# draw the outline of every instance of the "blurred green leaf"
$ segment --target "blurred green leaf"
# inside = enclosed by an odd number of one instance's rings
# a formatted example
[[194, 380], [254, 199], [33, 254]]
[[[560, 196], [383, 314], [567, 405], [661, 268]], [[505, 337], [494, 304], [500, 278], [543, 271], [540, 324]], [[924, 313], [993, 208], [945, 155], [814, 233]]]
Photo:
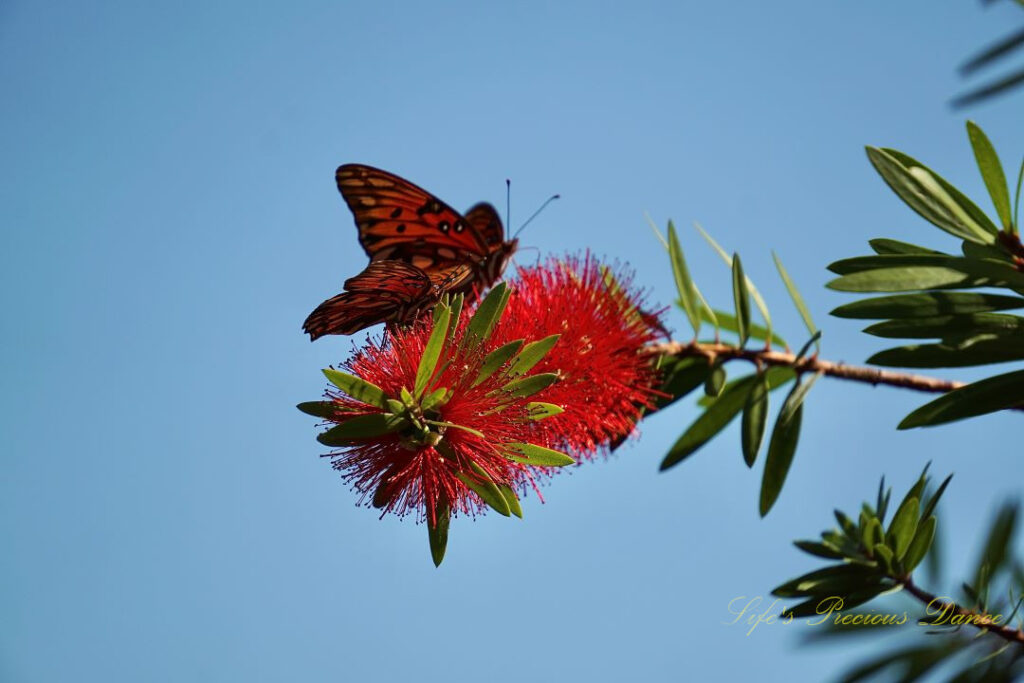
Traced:
[[1012, 224], [1012, 219], [1009, 192], [1005, 175], [997, 153], [983, 130], [972, 121], [968, 121], [966, 126], [977, 164], [996, 210], [1004, 228], [1008, 230]]
[[881, 523], [877, 517], [873, 517], [862, 530], [862, 546], [867, 549], [873, 548], [878, 543], [884, 540]]
[[912, 412], [899, 424], [898, 429], [937, 425], [1012, 407], [1024, 403], [1024, 370], [1017, 371], [981, 380], [947, 393]]
[[408, 422], [405, 418], [386, 413], [373, 413], [353, 417], [317, 436], [317, 440], [324, 445], [331, 447], [340, 447], [350, 445], [354, 442], [377, 437], [394, 432], [406, 426]]
[[767, 378], [763, 373], [759, 373], [758, 378], [754, 382], [745, 405], [741, 423], [741, 441], [744, 460], [748, 467], [752, 467], [755, 461], [765, 433], [769, 406], [769, 395], [770, 391]]
[[804, 300], [778, 256], [773, 252], [773, 257], [777, 270], [808, 331], [811, 335], [815, 335], [818, 331]]
[[875, 557], [879, 562], [881, 567], [887, 574], [891, 574], [895, 573], [895, 568], [893, 563], [894, 555], [893, 550], [884, 543], [881, 542], [876, 544], [872, 550]]
[[1019, 510], [1019, 505], [1015, 501], [1002, 505], [991, 523], [982, 552], [976, 565], [973, 584], [974, 588], [980, 592], [985, 592], [987, 585], [987, 578], [991, 578], [1010, 558], [1011, 542], [1014, 536]]
[[450, 389], [442, 387], [437, 389], [423, 399], [421, 406], [421, 411], [426, 412], [432, 410], [446, 403], [451, 397], [453, 393]]
[[1024, 69], [1021, 69], [998, 79], [988, 84], [970, 91], [953, 99], [950, 104], [955, 108], [963, 107], [1001, 94], [1015, 87], [1024, 82]]
[[793, 459], [798, 442], [802, 418], [803, 401], [819, 375], [815, 374], [805, 381], [800, 382], [790, 391], [779, 413], [770, 439], [761, 486], [759, 509], [760, 514], [763, 518], [775, 503], [781, 491]]
[[935, 510], [937, 505], [953, 476], [953, 474], [951, 474], [946, 477], [938, 488], [930, 497], [926, 503], [922, 512], [921, 517], [923, 519], [932, 515]]
[[693, 289], [693, 283], [689, 273], [673, 222], [669, 220], [668, 230], [669, 254], [675, 281], [679, 297], [679, 303], [686, 314], [694, 330], [694, 335], [699, 334], [701, 320], [700, 313]]
[[740, 347], [745, 346], [749, 338], [750, 313], [749, 292], [746, 287], [744, 273], [739, 255], [735, 253], [732, 258], [732, 279], [734, 302]]
[[707, 376], [704, 387], [705, 396], [712, 398], [716, 398], [720, 395], [724, 385], [725, 385], [727, 376], [724, 367], [721, 363], [713, 363], [710, 374]]
[[805, 540], [794, 541], [794, 545], [798, 548], [809, 554], [819, 557], [829, 559], [844, 559], [845, 556], [841, 553], [834, 550], [825, 544], [813, 541]]
[[896, 560], [901, 560], [917, 530], [919, 510], [919, 499], [911, 496], [903, 501], [894, 515], [886, 534], [886, 543], [893, 551], [893, 555]]
[[700, 448], [729, 424], [744, 406], [752, 384], [756, 379], [756, 375], [749, 375], [739, 380], [727, 384], [719, 396], [689, 427], [670, 449], [660, 466], [660, 470], [664, 471], [675, 465]]
[[913, 538], [908, 547], [902, 560], [904, 572], [908, 575], [917, 567], [924, 558], [931, 546], [933, 540], [937, 522], [936, 517], [932, 515], [927, 517], [918, 527]]
[[877, 579], [877, 574], [873, 569], [855, 564], [839, 564], [829, 566], [812, 571], [779, 585], [770, 592], [773, 596], [783, 598], [805, 597], [819, 595], [837, 594], [859, 588]]
[[899, 669], [885, 679], [905, 683], [920, 680], [923, 675], [947, 658], [956, 654], [962, 649], [970, 645], [968, 640], [945, 639], [938, 645], [912, 646], [888, 652], [849, 671], [841, 678], [841, 683], [855, 683], [869, 679], [882, 680], [876, 676], [887, 669]]
[[857, 319], [908, 319], [971, 314], [1002, 310], [1024, 308], [1024, 298], [986, 293], [934, 291], [914, 294], [893, 295], [864, 299], [840, 306], [830, 313], [837, 317]]
[[[749, 277], [745, 277], [745, 283], [749, 292], [750, 296], [754, 301], [765, 322], [768, 333], [770, 336], [772, 325], [768, 309], [763, 298], [757, 288]], [[728, 267], [732, 268], [732, 260], [728, 253], [695, 221], [694, 227], [716, 252]]]
[[383, 389], [354, 375], [333, 369], [324, 369], [323, 373], [332, 384], [349, 396], [366, 404], [385, 409], [386, 403]]

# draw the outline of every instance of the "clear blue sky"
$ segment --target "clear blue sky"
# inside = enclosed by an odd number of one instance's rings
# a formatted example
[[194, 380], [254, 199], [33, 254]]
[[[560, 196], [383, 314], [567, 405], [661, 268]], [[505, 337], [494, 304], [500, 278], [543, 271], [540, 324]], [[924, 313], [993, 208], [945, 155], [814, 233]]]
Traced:
[[[527, 500], [523, 522], [493, 516], [455, 522], [447, 559], [439, 571], [429, 562], [425, 528], [364, 510], [320, 456], [313, 420], [293, 408], [324, 388], [320, 368], [344, 359], [352, 343], [337, 337], [310, 344], [299, 328], [307, 312], [365, 265], [350, 214], [334, 188], [334, 167], [352, 161], [382, 166], [418, 182], [459, 208], [484, 199], [504, 205], [504, 178], [513, 178], [513, 223], [553, 192], [564, 195], [522, 237], [543, 254], [585, 249], [630, 262], [662, 303], [673, 298], [666, 258], [642, 218], [700, 220], [729, 250], [739, 249], [789, 338], [802, 330], [771, 265], [770, 248], [780, 252], [824, 330], [823, 355], [858, 363], [883, 345], [826, 312], [850, 298], [824, 290], [827, 262], [865, 252], [867, 238], [886, 236], [955, 249], [955, 244], [905, 209], [872, 172], [862, 145], [892, 145], [926, 161], [973, 196], [982, 196], [959, 114], [945, 104], [962, 87], [953, 70], [969, 53], [1019, 25], [1021, 11], [1009, 4], [909, 2], [730, 3], [259, 3], [5, 2], [0, 10], [0, 108], [2, 247], [0, 258], [3, 466], [0, 482], [0, 678], [7, 681], [650, 680], [817, 680], [850, 660], [852, 652], [800, 649], [801, 627], [762, 627], [750, 635], [724, 624], [730, 599], [756, 595], [815, 565], [788, 544], [829, 526], [833, 505], [856, 509], [882, 474], [906, 488], [929, 458], [939, 476], [955, 470], [941, 525], [953, 570], [974, 559], [978, 531], [999, 498], [1021, 492], [1020, 418], [999, 415], [932, 430], [897, 434], [894, 424], [922, 398], [890, 390], [817, 383], [805, 415], [805, 432], [783, 497], [766, 521], [755, 512], [759, 477], [741, 463], [736, 428], [675, 470], [658, 474], [660, 457], [695, 413], [689, 402], [644, 424], [642, 438], [609, 459], [561, 476], [545, 490], [547, 504]], [[1024, 150], [1020, 92], [969, 111], [1012, 161]], [[730, 305], [729, 274], [693, 232], [682, 234], [696, 279], [721, 307]]]

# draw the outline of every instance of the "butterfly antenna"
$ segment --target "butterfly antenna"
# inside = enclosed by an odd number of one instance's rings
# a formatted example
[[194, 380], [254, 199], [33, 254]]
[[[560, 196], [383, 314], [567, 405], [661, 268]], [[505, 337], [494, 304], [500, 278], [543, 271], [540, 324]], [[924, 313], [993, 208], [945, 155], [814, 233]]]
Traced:
[[513, 238], [517, 237], [528, 224], [533, 220], [552, 202], [560, 198], [560, 194], [555, 194], [547, 199], [519, 228], [513, 236]]
[[506, 178], [506, 218], [505, 225], [511, 225], [510, 220], [510, 190], [511, 180]]

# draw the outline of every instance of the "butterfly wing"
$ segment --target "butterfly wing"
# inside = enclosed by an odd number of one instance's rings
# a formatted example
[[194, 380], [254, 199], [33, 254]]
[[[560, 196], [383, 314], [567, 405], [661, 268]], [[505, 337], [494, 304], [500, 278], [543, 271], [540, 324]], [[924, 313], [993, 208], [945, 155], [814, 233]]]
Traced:
[[401, 260], [428, 272], [435, 267], [444, 268], [456, 262], [480, 260], [488, 254], [488, 244], [478, 230], [456, 211], [433, 195], [403, 178], [382, 170], [359, 164], [345, 164], [336, 169], [336, 180], [339, 190], [355, 217], [361, 244], [371, 260]]
[[345, 282], [343, 292], [323, 302], [308, 316], [303, 325], [303, 330], [310, 335], [311, 341], [328, 334], [348, 335], [375, 324], [383, 322], [403, 322], [413, 317], [424, 307], [436, 301], [439, 292], [431, 278], [420, 269], [401, 261], [392, 260], [372, 261], [365, 270]]
[[480, 234], [489, 250], [496, 246], [504, 243], [504, 229], [500, 218], [495, 208], [490, 203], [482, 202], [470, 208], [465, 214], [465, 220]]

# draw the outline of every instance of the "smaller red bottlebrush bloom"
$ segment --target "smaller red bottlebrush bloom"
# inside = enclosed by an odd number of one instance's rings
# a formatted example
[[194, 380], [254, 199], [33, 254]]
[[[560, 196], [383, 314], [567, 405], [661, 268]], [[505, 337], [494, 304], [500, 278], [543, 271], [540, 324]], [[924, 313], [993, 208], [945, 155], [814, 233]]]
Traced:
[[537, 372], [557, 372], [561, 380], [545, 391], [543, 400], [562, 406], [564, 413], [556, 420], [539, 423], [536, 428], [546, 434], [548, 444], [579, 458], [589, 458], [632, 433], [645, 407], [650, 408], [657, 397], [658, 374], [651, 357], [642, 353], [643, 347], [666, 333], [658, 315], [643, 311], [643, 295], [632, 286], [632, 273], [601, 264], [588, 253], [583, 257], [553, 258], [535, 266], [518, 268], [511, 298], [496, 334], [501, 341], [525, 337], [541, 338], [555, 334], [560, 335], [558, 344], [535, 366]]
[[544, 445], [552, 441], [536, 428], [540, 421], [560, 415], [561, 407], [541, 399], [559, 377], [553, 372], [535, 372], [537, 365], [558, 341], [557, 336], [497, 340], [493, 333], [511, 294], [506, 284], [499, 284], [482, 300], [469, 320], [461, 319], [462, 296], [440, 303], [434, 312], [433, 321], [423, 320], [405, 329], [392, 329], [385, 342], [370, 342], [345, 363], [344, 370], [324, 370], [335, 389], [327, 391], [327, 400], [300, 404], [299, 409], [336, 425], [317, 437], [322, 444], [341, 449], [328, 454], [334, 465], [374, 507], [403, 516], [413, 511], [427, 522], [432, 555], [437, 566], [444, 557], [450, 515], [461, 513], [473, 515], [489, 506], [505, 516], [522, 514], [518, 496], [553, 468], [574, 463], [573, 459]]

